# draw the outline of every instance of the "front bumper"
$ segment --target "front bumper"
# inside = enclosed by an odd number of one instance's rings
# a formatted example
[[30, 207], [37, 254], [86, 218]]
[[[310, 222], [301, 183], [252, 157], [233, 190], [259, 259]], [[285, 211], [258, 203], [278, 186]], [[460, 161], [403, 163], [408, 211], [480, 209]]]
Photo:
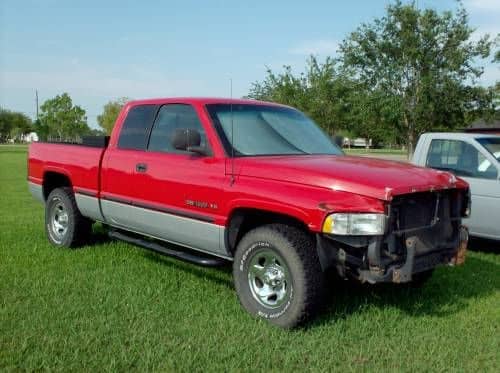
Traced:
[[411, 281], [414, 274], [431, 270], [440, 264], [450, 264], [454, 265], [463, 263], [468, 240], [467, 229], [461, 225], [461, 220], [469, 204], [468, 190], [450, 189], [445, 190], [411, 193], [411, 194], [395, 196], [386, 207], [386, 221], [385, 234], [374, 236], [346, 236], [326, 234], [318, 234], [318, 254], [323, 267], [334, 266], [342, 277], [353, 277], [362, 282], [376, 283], [381, 282], [389, 282], [402, 283]]
[[429, 246], [429, 242], [421, 239], [418, 235], [407, 237], [404, 242], [404, 255], [391, 255], [387, 253], [383, 246], [388, 237], [340, 237], [321, 234], [317, 234], [317, 247], [319, 259], [324, 270], [334, 267], [341, 277], [352, 277], [362, 282], [375, 283], [389, 282], [396, 283], [403, 283], [410, 282], [414, 274], [431, 270], [440, 265], [459, 265], [464, 264], [468, 242], [468, 231], [464, 226], [460, 226], [454, 242], [439, 243]]

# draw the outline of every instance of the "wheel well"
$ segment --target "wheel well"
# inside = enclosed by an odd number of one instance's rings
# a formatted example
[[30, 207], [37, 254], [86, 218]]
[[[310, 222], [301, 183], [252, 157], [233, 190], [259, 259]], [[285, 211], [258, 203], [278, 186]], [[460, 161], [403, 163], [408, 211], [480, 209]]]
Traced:
[[71, 183], [70, 179], [65, 175], [60, 173], [54, 172], [45, 172], [43, 179], [43, 196], [46, 201], [49, 195], [55, 188], [64, 187], [70, 187]]
[[256, 227], [268, 224], [277, 223], [293, 226], [309, 233], [309, 230], [305, 223], [300, 220], [288, 215], [262, 210], [247, 208], [240, 208], [233, 211], [230, 216], [228, 227], [226, 234], [226, 244], [231, 254], [234, 254], [234, 252], [238, 243], [245, 234]]

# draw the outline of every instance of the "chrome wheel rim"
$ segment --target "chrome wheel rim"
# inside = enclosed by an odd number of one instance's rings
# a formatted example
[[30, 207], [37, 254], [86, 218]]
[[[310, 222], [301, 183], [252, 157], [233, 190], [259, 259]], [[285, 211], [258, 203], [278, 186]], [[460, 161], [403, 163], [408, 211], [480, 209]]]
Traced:
[[280, 256], [270, 249], [264, 249], [257, 252], [250, 261], [248, 272], [248, 280], [252, 295], [256, 301], [264, 307], [272, 309], [277, 308], [284, 304], [288, 298], [290, 292], [291, 282], [289, 271], [284, 260]]
[[54, 240], [59, 242], [62, 241], [68, 230], [68, 224], [69, 218], [68, 213], [64, 205], [60, 199], [56, 199], [54, 203], [50, 212], [50, 216], [49, 220], [50, 230]]

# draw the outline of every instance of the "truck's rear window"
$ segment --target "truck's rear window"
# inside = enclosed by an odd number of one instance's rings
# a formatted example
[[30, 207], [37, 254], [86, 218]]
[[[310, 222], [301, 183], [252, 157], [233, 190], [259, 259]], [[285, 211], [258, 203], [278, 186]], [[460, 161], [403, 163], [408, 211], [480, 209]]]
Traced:
[[158, 109], [158, 105], [138, 105], [130, 109], [124, 122], [120, 134], [118, 142], [118, 148], [124, 149], [145, 150], [147, 146], [149, 133]]

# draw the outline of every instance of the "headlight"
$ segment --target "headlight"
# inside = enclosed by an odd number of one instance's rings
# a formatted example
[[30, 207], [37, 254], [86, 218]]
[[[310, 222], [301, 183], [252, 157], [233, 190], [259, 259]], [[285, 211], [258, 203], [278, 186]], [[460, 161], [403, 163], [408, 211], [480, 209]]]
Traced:
[[334, 213], [326, 217], [324, 222], [322, 231], [325, 233], [340, 235], [383, 235], [385, 231], [385, 224], [386, 218], [384, 214], [368, 213]]

